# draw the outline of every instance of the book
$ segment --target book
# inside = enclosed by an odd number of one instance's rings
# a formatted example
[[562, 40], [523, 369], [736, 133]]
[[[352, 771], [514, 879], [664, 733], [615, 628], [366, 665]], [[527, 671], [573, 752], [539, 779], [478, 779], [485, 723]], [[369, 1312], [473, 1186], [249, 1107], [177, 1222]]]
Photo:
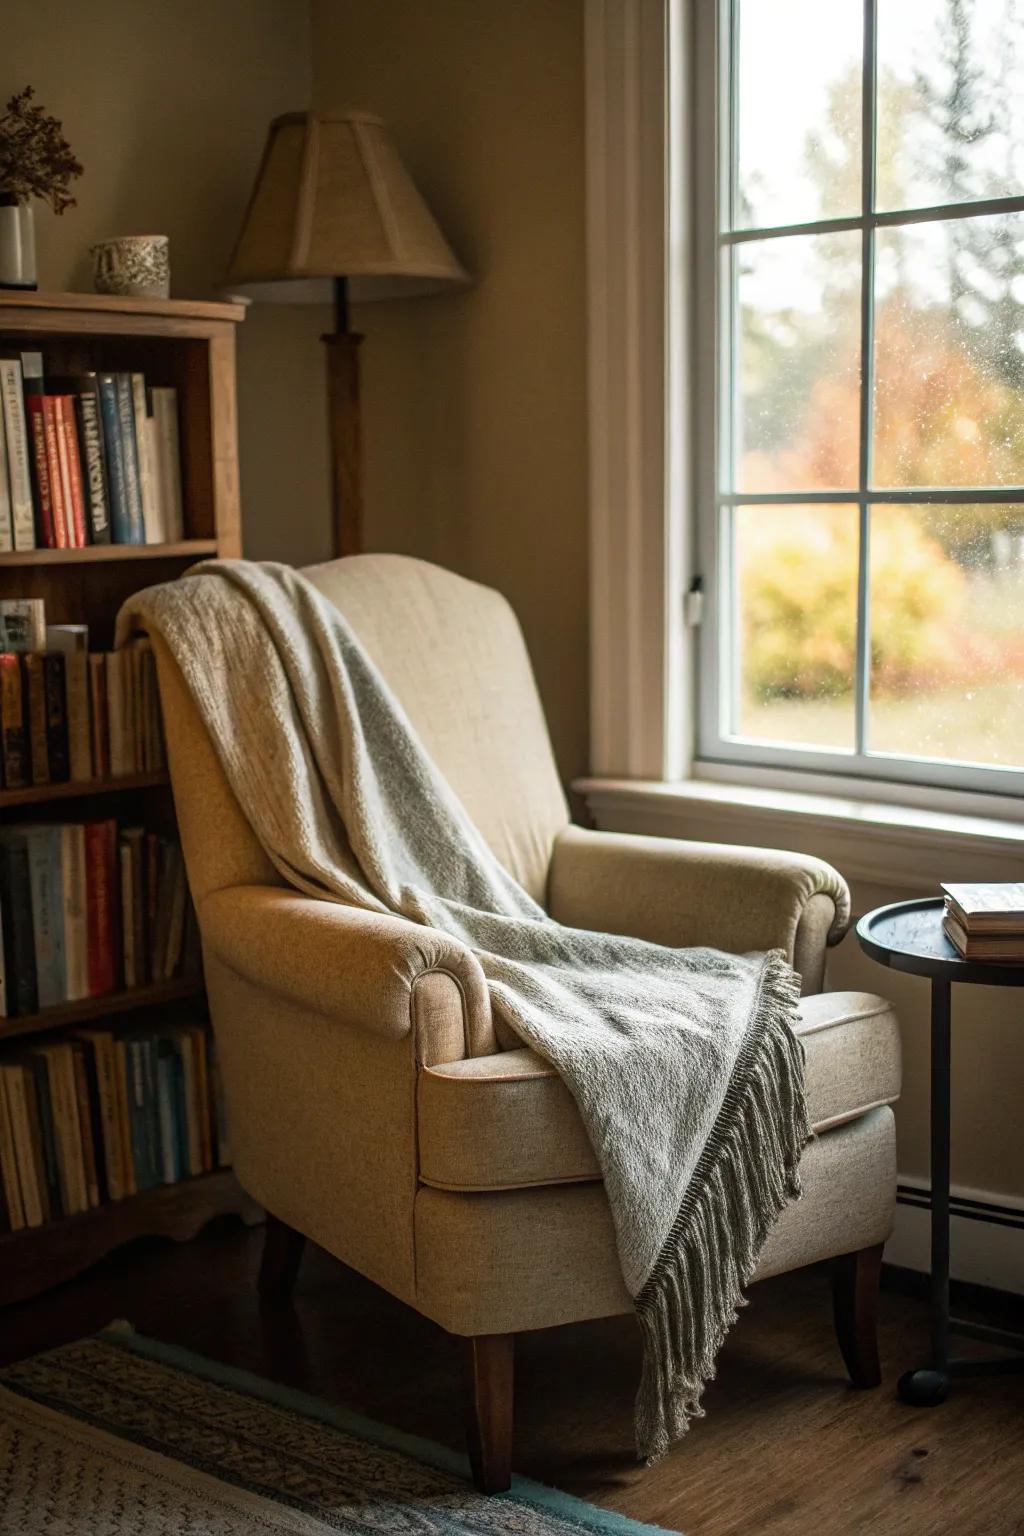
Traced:
[[6, 1099], [13, 1141], [25, 1226], [36, 1227], [43, 1225], [44, 1219], [40, 1155], [38, 1147], [33, 1145], [29, 1103], [29, 1095], [32, 1089], [31, 1079], [24, 1065], [15, 1061], [0, 1065], [0, 1074]]
[[118, 1122], [124, 1183], [124, 1195], [129, 1196], [138, 1192], [137, 1174], [133, 1155], [130, 1110], [131, 1099], [128, 1048], [125, 1040], [115, 1039], [114, 1044], [115, 1077], [118, 1111]]
[[70, 441], [67, 428], [68, 418], [64, 405], [68, 397], [49, 394], [56, 441], [60, 492], [67, 547], [72, 548], [82, 547], [80, 534], [83, 530], [76, 516], [76, 509], [72, 491], [71, 467], [72, 455], [77, 456], [77, 439]]
[[41, 1175], [39, 1187], [44, 1219], [49, 1220], [60, 1216], [66, 1212], [66, 1191], [62, 1179], [57, 1144], [57, 1136], [47, 1060], [37, 1050], [25, 1057], [26, 1070], [31, 1074], [31, 1115], [32, 1135], [38, 1139]]
[[0, 909], [6, 977], [6, 1005], [8, 1016], [33, 1015], [38, 1009], [38, 996], [35, 955], [35, 946], [27, 836], [21, 829], [5, 829], [0, 835]]
[[66, 711], [69, 759], [69, 777], [72, 782], [82, 782], [93, 778], [93, 764], [91, 744], [91, 716], [89, 696], [88, 629], [87, 625], [57, 625], [46, 627], [46, 649], [64, 654]]
[[83, 481], [86, 499], [88, 533], [90, 542], [96, 544], [109, 543], [111, 539], [110, 503], [107, 465], [98, 380], [96, 372], [87, 372], [79, 377], [74, 395]]
[[26, 395], [26, 410], [29, 430], [36, 519], [36, 538], [38, 546], [44, 548], [57, 548], [54, 520], [54, 511], [50, 464], [47, 447], [44, 397], [40, 392]]
[[147, 408], [147, 394], [144, 375], [134, 371], [130, 376], [142, 509], [144, 542], [148, 544], [165, 542], [162, 524], [162, 500], [160, 493], [158, 446], [152, 415]]
[[24, 677], [20, 655], [4, 652], [0, 657], [0, 754], [2, 758], [3, 784], [6, 789], [26, 788], [31, 781], [31, 769]]
[[61, 783], [70, 781], [70, 752], [68, 731], [65, 659], [63, 653], [45, 651], [42, 655], [46, 720], [47, 754], [50, 783]]
[[1024, 882], [986, 883], [943, 883], [941, 888], [946, 893], [947, 909], [954, 914], [962, 926], [972, 934], [1024, 933]]
[[18, 551], [27, 551], [36, 547], [34, 510], [30, 469], [30, 449], [25, 415], [21, 363], [17, 358], [0, 358], [0, 390], [5, 438], [13, 548]]
[[160, 1134], [162, 1180], [166, 1184], [173, 1184], [183, 1177], [185, 1173], [179, 1138], [179, 1121], [177, 1108], [178, 1080], [175, 1068], [175, 1054], [172, 1042], [162, 1038], [157, 1042], [157, 1088]]
[[78, 1038], [90, 1062], [96, 1086], [96, 1109], [100, 1129], [96, 1144], [103, 1151], [101, 1160], [107, 1196], [112, 1200], [122, 1199], [126, 1191], [122, 1150], [123, 1136], [120, 1119], [115, 1038], [111, 1032], [100, 1030], [81, 1031]]
[[158, 474], [164, 539], [176, 543], [184, 538], [182, 478], [177, 390], [170, 387], [154, 386], [150, 392], [152, 406], [153, 430], [156, 441]]
[[27, 843], [36, 975], [39, 1008], [43, 1009], [64, 1002], [65, 978], [62, 885], [60, 863], [61, 827], [43, 824], [35, 824], [24, 828]]
[[33, 785], [45, 785], [51, 782], [48, 751], [47, 713], [43, 652], [33, 652], [24, 657], [25, 708], [29, 746], [29, 758], [31, 769], [31, 781]]
[[81, 1042], [73, 1042], [70, 1046], [77, 1101], [88, 1206], [93, 1209], [101, 1204], [106, 1190], [97, 1151], [101, 1144], [101, 1127], [99, 1122], [97, 1094], [91, 1056]]
[[145, 542], [141, 483], [131, 374], [120, 372], [115, 375], [118, 417], [124, 472], [130, 534], [128, 542], [132, 544], [141, 544]]
[[17, 598], [0, 599], [0, 651], [24, 653], [46, 649], [45, 603], [43, 599]]
[[8, 457], [2, 408], [0, 408], [0, 553], [6, 553], [14, 550], [14, 536], [11, 497], [8, 470]]
[[131, 511], [129, 503], [123, 450], [116, 378], [113, 373], [99, 373], [97, 377], [101, 411], [105, 456], [108, 472], [108, 488], [110, 507], [111, 538], [114, 543], [131, 544]]
[[61, 394], [56, 397], [58, 440], [59, 448], [62, 434], [66, 453], [67, 481], [71, 508], [70, 526], [73, 530], [73, 547], [84, 548], [88, 543], [86, 497], [82, 468], [81, 447], [79, 443], [76, 409], [76, 397], [70, 394]]
[[88, 1208], [88, 1200], [72, 1051], [69, 1042], [59, 1042], [42, 1048], [38, 1054], [44, 1057], [47, 1063], [64, 1205], [64, 1215], [80, 1214]]
[[[64, 996], [66, 1000], [76, 1000], [90, 995], [90, 981], [88, 935], [88, 912], [85, 826], [80, 823], [69, 823], [60, 827], [60, 857], [65, 976]], [[91, 905], [95, 907], [96, 890], [90, 889]]]
[[107, 713], [108, 707], [107, 697], [105, 653], [90, 653], [88, 660], [90, 716], [93, 772], [97, 779], [105, 779], [111, 775]]
[[12, 1231], [22, 1230], [26, 1223], [19, 1182], [14, 1139], [3, 1081], [0, 1072], [0, 1178], [3, 1188], [8, 1227]]
[[105, 654], [105, 688], [107, 711], [107, 739], [109, 751], [109, 772], [112, 777], [124, 776], [134, 772], [135, 755], [130, 734], [130, 685], [128, 651], [120, 650]]
[[58, 427], [58, 409], [55, 396], [47, 394], [43, 396], [43, 419], [53, 515], [54, 535], [54, 548], [71, 548], [73, 519], [70, 507], [66, 505], [65, 488], [65, 477], [62, 473]]
[[1024, 966], [1024, 935], [1018, 933], [973, 935], [967, 931], [952, 912], [946, 911], [943, 920], [943, 928], [954, 947], [964, 959], [971, 961], [991, 961]]
[[[86, 877], [90, 899], [87, 910], [87, 991], [90, 996], [101, 995], [116, 988], [118, 975], [117, 954], [116, 870], [115, 859], [117, 824], [111, 820], [87, 822], [83, 828]], [[125, 985], [132, 984], [125, 975]]]

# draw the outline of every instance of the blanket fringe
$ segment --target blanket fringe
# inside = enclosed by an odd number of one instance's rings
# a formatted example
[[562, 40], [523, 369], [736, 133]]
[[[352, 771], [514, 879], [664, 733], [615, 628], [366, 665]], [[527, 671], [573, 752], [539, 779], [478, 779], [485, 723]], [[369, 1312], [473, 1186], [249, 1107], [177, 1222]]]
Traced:
[[766, 956], [750, 1027], [716, 1125], [699, 1161], [679, 1213], [659, 1257], [635, 1303], [645, 1346], [635, 1419], [638, 1456], [649, 1463], [658, 1460], [703, 1412], [700, 1401], [706, 1383], [714, 1378], [716, 1354], [745, 1301], [742, 1291], [752, 1278], [766, 1237], [785, 1204], [801, 1195], [797, 1164], [810, 1136], [803, 1085], [803, 1047], [791, 1027], [799, 996], [799, 983], [780, 950]]

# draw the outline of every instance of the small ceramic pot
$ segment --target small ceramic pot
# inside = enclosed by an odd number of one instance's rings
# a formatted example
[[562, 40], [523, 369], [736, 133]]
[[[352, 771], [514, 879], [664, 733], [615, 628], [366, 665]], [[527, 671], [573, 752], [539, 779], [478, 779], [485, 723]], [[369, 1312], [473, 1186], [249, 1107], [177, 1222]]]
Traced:
[[162, 235], [140, 235], [120, 237], [97, 243], [90, 248], [93, 261], [95, 292], [116, 295], [168, 298], [170, 290], [169, 239]]
[[36, 288], [36, 269], [34, 211], [31, 204], [19, 201], [11, 195], [0, 192], [0, 288], [7, 288], [32, 290]]

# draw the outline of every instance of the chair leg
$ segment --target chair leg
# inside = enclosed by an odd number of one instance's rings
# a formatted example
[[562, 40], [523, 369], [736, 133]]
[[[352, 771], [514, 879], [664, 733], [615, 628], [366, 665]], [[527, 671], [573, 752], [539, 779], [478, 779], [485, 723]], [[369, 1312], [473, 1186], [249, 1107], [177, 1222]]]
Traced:
[[833, 1278], [833, 1302], [835, 1325], [839, 1346], [852, 1383], [860, 1389], [878, 1386], [881, 1378], [877, 1338], [877, 1316], [880, 1273], [883, 1245], [879, 1244], [836, 1258]]
[[503, 1492], [510, 1487], [513, 1431], [514, 1369], [514, 1334], [472, 1336], [462, 1340], [463, 1351], [467, 1446], [474, 1482], [479, 1491], [486, 1494]]
[[266, 1223], [263, 1250], [258, 1282], [260, 1297], [271, 1303], [283, 1303], [289, 1299], [295, 1283], [305, 1244], [305, 1237], [268, 1212]]

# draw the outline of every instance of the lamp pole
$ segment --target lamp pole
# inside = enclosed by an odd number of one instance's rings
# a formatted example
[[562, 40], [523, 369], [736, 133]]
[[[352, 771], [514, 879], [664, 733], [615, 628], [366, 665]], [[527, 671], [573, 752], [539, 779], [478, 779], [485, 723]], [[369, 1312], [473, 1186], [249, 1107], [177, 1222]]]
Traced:
[[359, 348], [363, 338], [349, 329], [347, 279], [337, 276], [334, 280], [335, 330], [321, 338], [326, 347], [328, 394], [328, 423], [332, 487], [332, 552], [335, 557], [359, 553], [362, 548], [362, 519], [363, 505], [359, 370]]

